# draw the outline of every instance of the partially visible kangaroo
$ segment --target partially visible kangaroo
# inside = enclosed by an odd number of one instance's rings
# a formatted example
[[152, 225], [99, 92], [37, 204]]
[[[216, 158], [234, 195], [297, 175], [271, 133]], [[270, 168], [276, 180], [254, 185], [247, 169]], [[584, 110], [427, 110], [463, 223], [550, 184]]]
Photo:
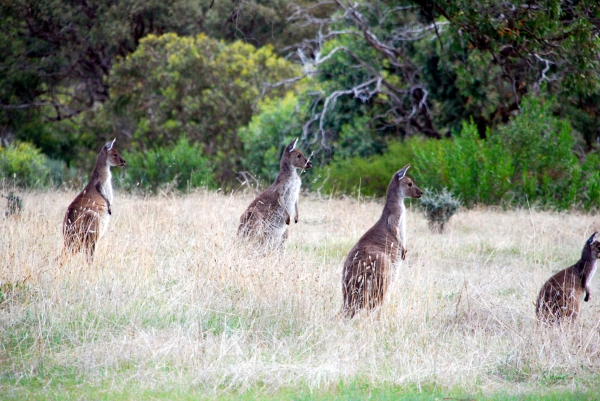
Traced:
[[406, 211], [403, 198], [420, 198], [423, 193], [405, 173], [411, 165], [407, 165], [393, 175], [388, 187], [386, 202], [381, 216], [377, 223], [363, 235], [348, 255], [344, 264], [342, 281], [343, 301], [342, 313], [348, 318], [352, 318], [361, 308], [372, 309], [383, 303], [391, 281], [395, 275], [395, 270], [400, 257], [403, 261], [406, 256]]
[[293, 219], [296, 224], [299, 218], [298, 213], [298, 201], [301, 184], [301, 180], [296, 169], [311, 169], [312, 163], [296, 147], [298, 139], [294, 139], [284, 150], [280, 163], [280, 171], [274, 183], [268, 188], [257, 196], [242, 215], [238, 229], [238, 236], [249, 238], [266, 250], [283, 247], [287, 238], [288, 226]]
[[81, 193], [78, 194], [68, 208], [63, 221], [63, 232], [65, 244], [65, 250], [73, 253], [83, 251], [87, 253], [88, 261], [92, 263], [97, 241], [103, 236], [108, 226], [111, 214], [111, 207], [113, 203], [113, 187], [112, 189], [110, 166], [123, 166], [127, 164], [114, 147], [116, 139], [104, 145], [100, 152], [90, 180]]
[[587, 241], [584, 246], [580, 260], [573, 265], [555, 274], [542, 286], [537, 300], [536, 309], [536, 315], [539, 320], [550, 323], [557, 323], [565, 319], [575, 320], [579, 315], [582, 297], [586, 303], [590, 298], [590, 291], [589, 286], [596, 270], [596, 261], [600, 255], [600, 242], [596, 241], [598, 232], [595, 232]]

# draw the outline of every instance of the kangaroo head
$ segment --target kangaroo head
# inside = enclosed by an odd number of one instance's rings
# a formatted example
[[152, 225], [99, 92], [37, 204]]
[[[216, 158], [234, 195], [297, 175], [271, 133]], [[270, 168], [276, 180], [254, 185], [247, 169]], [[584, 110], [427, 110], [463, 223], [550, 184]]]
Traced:
[[106, 151], [107, 155], [107, 162], [109, 166], [123, 166], [127, 163], [121, 156], [115, 148], [114, 145], [116, 138], [113, 141], [109, 142], [103, 147], [103, 151]]
[[312, 167], [311, 161], [306, 158], [300, 150], [296, 149], [298, 138], [296, 138], [285, 148], [284, 153], [282, 157], [282, 164], [284, 161], [289, 162], [292, 166], [297, 168], [308, 169]]
[[598, 236], [598, 232], [594, 232], [591, 236], [586, 242], [583, 249], [582, 254], [582, 258], [587, 260], [592, 259], [594, 260], [600, 258], [600, 242], [595, 240]]
[[406, 172], [410, 166], [410, 163], [404, 167], [394, 174], [392, 181], [390, 185], [390, 189], [395, 189], [400, 197], [420, 198], [423, 194], [422, 190], [415, 185], [412, 179], [406, 176]]

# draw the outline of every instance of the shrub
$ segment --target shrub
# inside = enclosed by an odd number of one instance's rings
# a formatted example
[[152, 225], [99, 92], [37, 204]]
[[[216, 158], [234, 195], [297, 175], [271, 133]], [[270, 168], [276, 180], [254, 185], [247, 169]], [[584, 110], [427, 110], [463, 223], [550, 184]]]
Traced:
[[581, 167], [581, 175], [576, 190], [578, 194], [580, 194], [579, 200], [583, 209], [598, 209], [600, 206], [600, 155], [596, 152], [592, 152], [587, 155], [585, 160]]
[[[506, 125], [493, 132], [488, 132], [486, 140], [480, 139], [475, 123], [465, 123], [459, 135], [452, 141], [438, 141], [415, 151], [415, 164], [429, 167], [418, 170], [417, 179], [438, 190], [446, 187], [458, 194], [470, 207], [476, 203], [489, 204], [513, 204], [522, 205], [533, 203], [546, 208], [563, 209], [580, 206], [588, 208], [598, 204], [598, 186], [590, 181], [583, 191], [581, 185], [582, 169], [573, 152], [574, 141], [569, 123], [553, 116], [550, 109], [552, 103], [533, 98], [525, 98], [521, 106], [521, 113]], [[588, 181], [597, 176], [592, 169], [583, 177]]]
[[[131, 148], [139, 151], [168, 146], [184, 135], [192, 141], [206, 144], [205, 152], [213, 157], [212, 161], [219, 166], [217, 173], [223, 178], [230, 178], [231, 172], [239, 168], [238, 157], [243, 145], [236, 134], [238, 129], [248, 123], [253, 115], [256, 101], [260, 95], [265, 82], [276, 82], [298, 74], [297, 66], [276, 55], [271, 46], [256, 48], [250, 44], [240, 41], [225, 43], [201, 34], [194, 37], [167, 33], [161, 36], [149, 35], [142, 39], [136, 51], [114, 64], [109, 79], [111, 90], [111, 98], [97, 114], [95, 120], [103, 131], [118, 131], [124, 129], [132, 132]], [[277, 98], [284, 95], [285, 89], [281, 87], [268, 92], [265, 98]]]
[[173, 148], [165, 147], [151, 150], [143, 154], [136, 152], [124, 152], [124, 158], [127, 162], [126, 172], [123, 181], [126, 187], [132, 189], [136, 187], [155, 192], [161, 187], [170, 186], [181, 191], [191, 188], [213, 185], [213, 167], [208, 158], [202, 155], [202, 146], [196, 143], [191, 145], [187, 139], [182, 137]]
[[[237, 132], [244, 146], [243, 159], [243, 166], [251, 173], [270, 183], [276, 178], [279, 171], [281, 155], [284, 149], [293, 139], [302, 135], [302, 125], [298, 115], [298, 97], [290, 90], [282, 100], [276, 99], [266, 99], [259, 104], [260, 113], [254, 116], [248, 125]], [[299, 143], [298, 147], [303, 150], [303, 144]]]
[[[345, 159], [335, 158], [330, 165], [319, 170], [320, 179], [315, 182], [314, 188], [319, 188], [327, 192], [356, 193], [360, 188], [360, 193], [366, 196], [384, 196], [391, 178], [393, 174], [408, 163], [413, 163], [415, 159], [414, 150], [424, 146], [428, 146], [428, 142], [420, 138], [411, 138], [404, 141], [389, 142], [387, 151], [382, 155], [373, 156], [366, 158], [354, 157]], [[414, 165], [409, 171], [409, 175], [420, 167]]]
[[444, 188], [441, 192], [433, 191], [424, 191], [424, 195], [420, 199], [421, 207], [426, 217], [427, 217], [430, 229], [435, 232], [443, 232], [445, 224], [449, 221], [452, 216], [457, 213], [460, 207], [460, 201]]
[[13, 191], [10, 191], [8, 195], [4, 197], [7, 199], [7, 203], [5, 211], [5, 216], [9, 216], [18, 215], [21, 213], [23, 207], [22, 202], [22, 198], [17, 195], [15, 195]]
[[381, 196], [385, 193], [391, 175], [406, 163], [413, 164], [410, 172], [418, 185], [443, 192], [444, 188], [459, 196], [469, 208], [476, 204], [497, 205], [523, 205], [534, 204], [544, 208], [560, 209], [577, 208], [592, 209], [600, 207], [600, 157], [597, 152], [589, 153], [582, 165], [572, 151], [575, 144], [569, 123], [554, 116], [550, 109], [553, 102], [527, 97], [521, 104], [521, 112], [506, 125], [492, 131], [488, 131], [485, 139], [480, 138], [476, 123], [463, 123], [462, 130], [451, 139], [425, 141], [414, 138], [401, 142], [389, 142], [387, 151], [380, 155], [363, 158], [334, 159], [326, 172], [321, 168], [320, 177], [330, 175], [327, 180], [322, 179], [316, 183], [315, 188], [353, 194], [360, 186], [362, 194]]
[[415, 170], [415, 179], [424, 186], [440, 191], [444, 188], [448, 188], [453, 192], [459, 194], [469, 206], [479, 203], [488, 204], [500, 203], [511, 196], [510, 192], [514, 171], [513, 162], [509, 151], [493, 137], [488, 140], [480, 139], [475, 123], [464, 123], [462, 131], [454, 140], [430, 141], [424, 146], [415, 151], [415, 165], [424, 167]]
[[38, 188], [48, 185], [49, 168], [46, 163], [47, 159], [34, 145], [26, 142], [19, 142], [6, 148], [0, 148], [0, 180], [4, 180], [9, 182], [13, 182], [16, 186], [28, 188]]

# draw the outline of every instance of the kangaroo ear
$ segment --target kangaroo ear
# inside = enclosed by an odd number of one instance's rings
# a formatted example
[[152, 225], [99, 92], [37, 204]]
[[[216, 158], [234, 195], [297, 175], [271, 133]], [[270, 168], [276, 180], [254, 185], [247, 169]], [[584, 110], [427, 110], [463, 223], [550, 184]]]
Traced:
[[108, 142], [105, 146], [105, 147], [107, 150], [111, 150], [113, 147], [116, 140], [116, 139], [116, 138], [112, 140], [114, 141]]
[[287, 150], [291, 153], [295, 148], [298, 141], [298, 138], [297, 138], [294, 140], [288, 145]]
[[595, 242], [598, 234], [598, 232], [594, 232], [588, 240], [588, 243], [591, 244]]
[[410, 166], [410, 164], [407, 164], [406, 166], [399, 170], [396, 174], [397, 179], [400, 180], [403, 178], [404, 178], [405, 175]]

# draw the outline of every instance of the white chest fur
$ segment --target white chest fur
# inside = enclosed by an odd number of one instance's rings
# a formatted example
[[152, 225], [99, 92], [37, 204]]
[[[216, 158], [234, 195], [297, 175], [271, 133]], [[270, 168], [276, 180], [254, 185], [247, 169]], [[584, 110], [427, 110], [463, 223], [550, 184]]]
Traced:
[[590, 287], [589, 286], [590, 284], [594, 275], [595, 275], [597, 265], [595, 260], [590, 268], [589, 266], [589, 273], [586, 278], [586, 282], [584, 284], [584, 288]]
[[283, 200], [286, 208], [290, 216], [293, 216], [295, 212], [295, 206], [298, 200], [301, 186], [301, 180], [296, 171], [294, 170], [289, 180], [284, 187], [283, 194]]
[[402, 246], [402, 247], [406, 248], [406, 208], [402, 199], [400, 202], [400, 208], [401, 212], [400, 217], [398, 223], [398, 229], [399, 241]]
[[113, 203], [113, 193], [112, 180], [112, 176], [109, 168], [107, 168], [107, 178], [100, 186], [100, 191], [103, 196], [109, 201], [112, 206]]

